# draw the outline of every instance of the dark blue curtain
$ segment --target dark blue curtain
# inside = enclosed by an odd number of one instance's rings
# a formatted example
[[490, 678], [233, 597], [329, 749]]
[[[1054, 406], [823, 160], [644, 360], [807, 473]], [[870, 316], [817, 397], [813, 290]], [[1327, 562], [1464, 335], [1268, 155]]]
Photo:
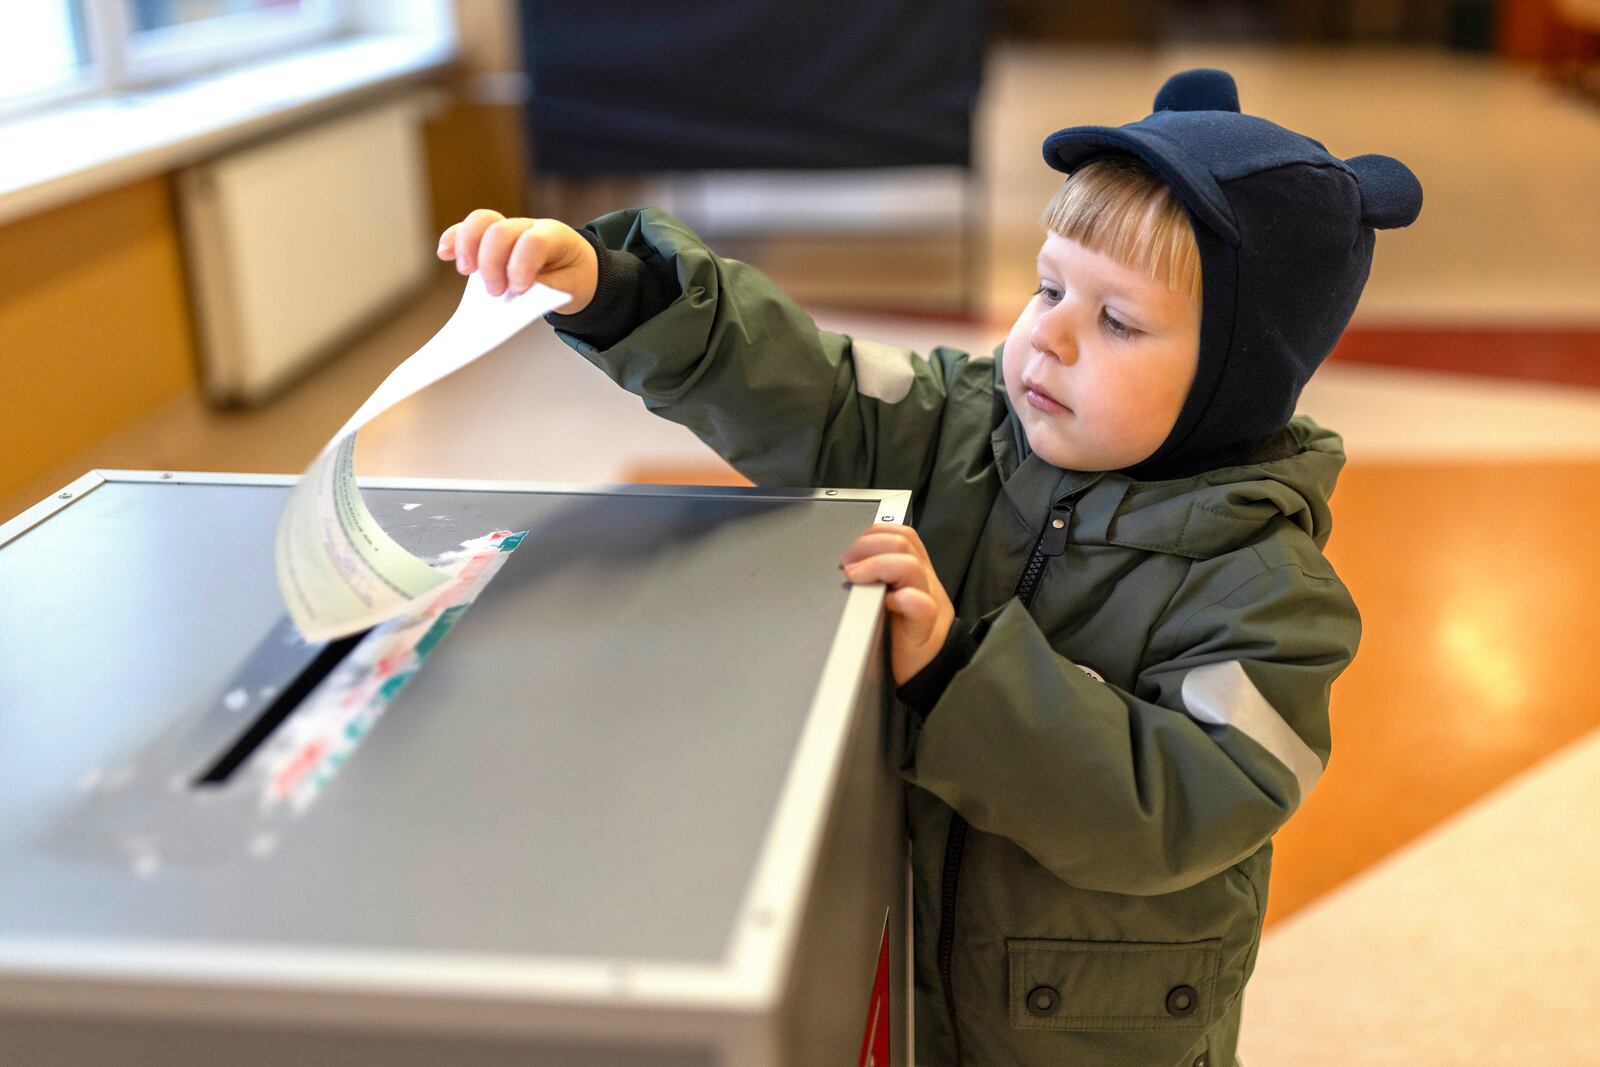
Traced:
[[628, 0], [523, 0], [524, 53], [533, 88], [529, 117], [535, 169], [546, 175], [597, 176], [700, 169], [843, 168], [918, 165], [970, 165], [971, 121], [981, 78], [985, 25], [983, 0], [683, 0], [673, 4], [645, 4]]

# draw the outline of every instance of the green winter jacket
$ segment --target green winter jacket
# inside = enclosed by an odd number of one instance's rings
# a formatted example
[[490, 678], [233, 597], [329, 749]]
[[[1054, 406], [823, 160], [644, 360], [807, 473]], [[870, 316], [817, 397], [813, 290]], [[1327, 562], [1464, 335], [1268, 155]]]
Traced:
[[[1159, 483], [1055, 468], [1032, 453], [1002, 388], [1000, 360], [940, 347], [927, 355], [822, 331], [755, 269], [714, 255], [686, 228], [659, 210], [610, 214], [591, 225], [606, 247], [671, 262], [683, 294], [604, 352], [566, 335], [564, 339], [657, 413], [689, 427], [740, 471], [761, 485], [911, 488], [916, 527], [963, 624], [976, 626], [978, 649], [908, 740], [904, 765], [913, 856], [917, 1060], [918, 1064], [1224, 1067], [1234, 1063], [1243, 989], [1254, 963], [1266, 901], [1271, 836], [1305, 799], [1329, 759], [1329, 686], [1353, 658], [1360, 632], [1356, 605], [1321, 552], [1331, 528], [1328, 500], [1344, 458], [1339, 437], [1302, 417], [1290, 423], [1293, 443], [1279, 458]], [[1030, 559], [1038, 580], [1017, 594]]]

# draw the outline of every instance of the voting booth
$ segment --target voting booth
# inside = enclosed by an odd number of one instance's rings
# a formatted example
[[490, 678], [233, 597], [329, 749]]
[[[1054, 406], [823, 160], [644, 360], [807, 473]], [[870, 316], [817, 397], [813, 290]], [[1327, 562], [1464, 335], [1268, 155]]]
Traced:
[[[447, 611], [416, 639], [421, 667], [397, 672], [379, 656], [357, 671], [351, 641], [307, 645], [288, 624], [273, 572], [273, 531], [292, 477], [96, 471], [0, 528], [0, 1063], [509, 1064], [575, 1067], [884, 1063], [909, 1063], [904, 823], [896, 769], [903, 728], [889, 699], [880, 587], [848, 587], [836, 566], [842, 551], [873, 522], [906, 519], [906, 492], [588, 486], [364, 478], [365, 502], [393, 538], [420, 556], [476, 544], [495, 567], [471, 600]], [[348, 714], [331, 740], [308, 726], [309, 708]], [[352, 710], [357, 687], [383, 714]]]

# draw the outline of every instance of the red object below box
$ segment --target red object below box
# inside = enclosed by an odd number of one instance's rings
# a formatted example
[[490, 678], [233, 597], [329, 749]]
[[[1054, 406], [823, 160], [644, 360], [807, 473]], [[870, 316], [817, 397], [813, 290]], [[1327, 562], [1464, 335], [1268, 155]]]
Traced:
[[867, 1020], [858, 1067], [887, 1067], [890, 1061], [889, 950], [888, 932], [886, 922], [867, 1015]]

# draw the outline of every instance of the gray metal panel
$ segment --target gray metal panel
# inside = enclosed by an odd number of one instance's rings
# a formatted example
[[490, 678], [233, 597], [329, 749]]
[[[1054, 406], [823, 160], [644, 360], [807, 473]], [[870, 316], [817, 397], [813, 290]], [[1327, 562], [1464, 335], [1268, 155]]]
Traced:
[[[836, 557], [877, 516], [870, 500], [772, 501], [737, 495], [697, 496], [368, 489], [370, 507], [404, 545], [429, 554], [497, 527], [531, 534], [334, 783], [269, 857], [171, 863], [144, 879], [102, 841], [74, 833], [86, 806], [75, 782], [217, 713], [213, 698], [281, 612], [271, 572], [271, 535], [286, 487], [109, 482], [0, 549], [0, 895], [0, 934], [245, 942], [709, 961], [725, 952], [789, 760], [846, 599]], [[185, 780], [213, 753], [147, 751], [142, 758]]]
[[0, 1013], [0, 1050], [7, 1058], [2, 1062], [30, 1067], [213, 1067], [284, 1067], [288, 1065], [336, 1065], [340, 1067], [735, 1067], [706, 1048], [661, 1043], [645, 1044], [598, 1039], [585, 1041], [492, 1039], [468, 1034], [377, 1034], [308, 1027], [300, 1030], [142, 1021], [136, 1028], [121, 1020], [8, 1017]]

